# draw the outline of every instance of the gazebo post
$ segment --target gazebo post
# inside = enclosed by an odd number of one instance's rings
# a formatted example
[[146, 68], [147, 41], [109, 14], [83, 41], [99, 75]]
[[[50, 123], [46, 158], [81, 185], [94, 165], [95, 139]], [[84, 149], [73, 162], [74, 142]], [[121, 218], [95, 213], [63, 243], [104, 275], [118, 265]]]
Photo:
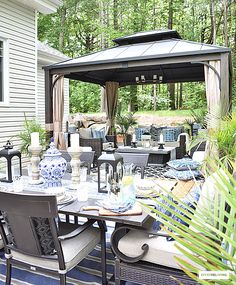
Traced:
[[221, 90], [221, 105], [223, 109], [222, 110], [222, 116], [228, 115], [232, 110], [232, 87], [231, 80], [232, 74], [230, 74], [231, 69], [230, 62], [230, 53], [222, 53], [221, 56], [221, 63], [220, 70], [222, 83]]
[[52, 94], [53, 90], [52, 85], [52, 74], [50, 74], [50, 70], [46, 69], [45, 70], [45, 127], [47, 131], [52, 131], [53, 129], [53, 98]]

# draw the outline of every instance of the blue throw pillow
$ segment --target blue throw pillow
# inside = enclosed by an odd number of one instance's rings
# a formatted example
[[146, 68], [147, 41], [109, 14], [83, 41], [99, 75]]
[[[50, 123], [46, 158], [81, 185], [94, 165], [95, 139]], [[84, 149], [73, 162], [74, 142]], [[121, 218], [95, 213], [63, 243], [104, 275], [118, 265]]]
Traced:
[[169, 166], [177, 170], [194, 170], [198, 168], [199, 168], [200, 165], [201, 164], [196, 161], [195, 161], [190, 158], [181, 158], [183, 159], [172, 160], [166, 163], [169, 165]]
[[92, 129], [92, 137], [95, 138], [102, 138], [102, 141], [105, 142], [106, 142], [105, 133], [105, 127], [102, 128], [98, 130], [99, 129]]
[[177, 136], [175, 135], [176, 133], [175, 129], [171, 128], [165, 128], [167, 129], [163, 129], [163, 138], [165, 142], [171, 142], [176, 141], [175, 137]]
[[180, 180], [185, 180], [183, 181], [189, 180], [200, 177], [201, 175], [200, 171], [196, 170], [185, 170], [181, 171], [173, 169], [171, 169], [169, 170], [163, 174], [165, 176], [163, 177], [170, 178]]
[[[200, 190], [201, 192], [200, 186], [196, 186], [192, 188], [192, 189], [183, 199], [179, 199], [184, 203], [178, 204], [176, 201], [176, 205], [180, 208], [186, 211], [188, 208], [186, 207], [189, 207], [193, 209], [196, 208], [197, 202], [199, 201], [200, 195]], [[176, 221], [188, 227], [190, 225], [187, 223], [175, 214], [177, 214], [181, 215], [186, 218], [186, 217], [183, 212], [179, 209], [178, 209], [171, 205], [170, 208], [176, 212], [172, 213], [161, 205], [162, 204], [167, 205], [168, 205], [168, 201], [162, 198], [159, 200], [161, 204], [158, 204], [156, 206], [156, 210], [170, 217], [171, 217], [171, 219]], [[157, 220], [155, 221], [154, 221], [152, 226], [153, 230], [157, 231], [161, 230], [161, 225], [163, 224], [159, 221]], [[173, 198], [174, 197], [168, 196], [167, 197], [170, 202], [175, 202]], [[168, 237], [167, 240], [170, 241], [173, 239]]]
[[140, 128], [135, 128], [135, 133], [136, 139], [137, 141], [141, 141], [141, 137], [145, 132], [149, 132], [149, 128], [144, 128], [138, 127]]

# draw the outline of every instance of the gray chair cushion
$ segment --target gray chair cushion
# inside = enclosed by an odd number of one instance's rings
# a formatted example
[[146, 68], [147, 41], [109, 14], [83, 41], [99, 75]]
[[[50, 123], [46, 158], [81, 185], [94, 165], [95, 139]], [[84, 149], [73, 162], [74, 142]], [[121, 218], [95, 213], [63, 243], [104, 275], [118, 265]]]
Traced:
[[[94, 228], [89, 228], [77, 236], [73, 238], [61, 241], [62, 248], [65, 260], [66, 270], [68, 271], [78, 264], [84, 257], [89, 254], [100, 241], [100, 229], [92, 227]], [[39, 257], [27, 256], [16, 251], [12, 251], [14, 259], [31, 264], [31, 266], [37, 266], [48, 269], [58, 271], [59, 267], [58, 266], [58, 261], [47, 259], [49, 260], [37, 258]]]
[[[127, 233], [124, 237], [120, 239], [118, 246], [119, 250], [123, 253], [130, 257], [134, 257], [142, 253], [141, 247], [144, 243], [148, 244], [149, 248], [148, 253], [141, 259], [144, 261], [159, 265], [166, 266], [172, 268], [180, 269], [180, 268], [175, 259], [176, 255], [177, 256], [189, 262], [193, 263], [184, 256], [175, 246], [176, 242], [174, 241], [167, 241], [166, 237], [150, 236], [146, 232], [137, 230], [132, 230]], [[199, 267], [198, 265], [194, 264], [194, 265]]]
[[174, 256], [184, 257], [175, 246], [175, 241], [167, 241], [166, 237], [160, 237], [154, 236], [150, 237], [146, 232], [136, 230], [134, 231], [132, 230], [122, 238], [119, 242], [118, 247], [120, 251], [128, 256], [134, 257], [142, 253], [141, 247], [144, 243], [148, 244], [149, 248], [147, 253], [142, 260], [161, 265], [173, 268], [179, 268], [174, 258]]
[[4, 246], [3, 241], [1, 235], [0, 236], [0, 248], [1, 250]]

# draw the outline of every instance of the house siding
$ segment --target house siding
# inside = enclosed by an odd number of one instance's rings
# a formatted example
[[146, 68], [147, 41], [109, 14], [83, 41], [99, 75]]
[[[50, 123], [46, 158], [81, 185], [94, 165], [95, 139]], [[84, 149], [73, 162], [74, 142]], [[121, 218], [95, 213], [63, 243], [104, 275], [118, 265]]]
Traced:
[[9, 103], [6, 105], [0, 104], [0, 149], [5, 144], [7, 140], [11, 138], [11, 140], [15, 146], [15, 148], [19, 148], [20, 144], [17, 134], [22, 130], [24, 121], [24, 112], [29, 119], [35, 116], [35, 107], [36, 105], [35, 98], [36, 59], [36, 47], [35, 36], [36, 32], [35, 17], [35, 11], [23, 7], [13, 1], [5, 0], [0, 0], [0, 37], [8, 40], [8, 52], [9, 56], [8, 65], [8, 93]]

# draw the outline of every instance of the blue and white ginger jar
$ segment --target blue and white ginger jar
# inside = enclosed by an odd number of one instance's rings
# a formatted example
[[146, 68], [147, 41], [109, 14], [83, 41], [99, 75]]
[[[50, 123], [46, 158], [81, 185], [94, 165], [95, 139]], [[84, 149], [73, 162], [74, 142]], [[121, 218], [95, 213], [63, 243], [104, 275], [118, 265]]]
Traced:
[[55, 146], [55, 144], [53, 140], [52, 140], [49, 148], [44, 155], [44, 159], [39, 163], [39, 170], [41, 175], [44, 179], [45, 181], [44, 186], [48, 188], [49, 187], [57, 187], [62, 185], [61, 180], [66, 171], [67, 167], [67, 163], [60, 152]]

